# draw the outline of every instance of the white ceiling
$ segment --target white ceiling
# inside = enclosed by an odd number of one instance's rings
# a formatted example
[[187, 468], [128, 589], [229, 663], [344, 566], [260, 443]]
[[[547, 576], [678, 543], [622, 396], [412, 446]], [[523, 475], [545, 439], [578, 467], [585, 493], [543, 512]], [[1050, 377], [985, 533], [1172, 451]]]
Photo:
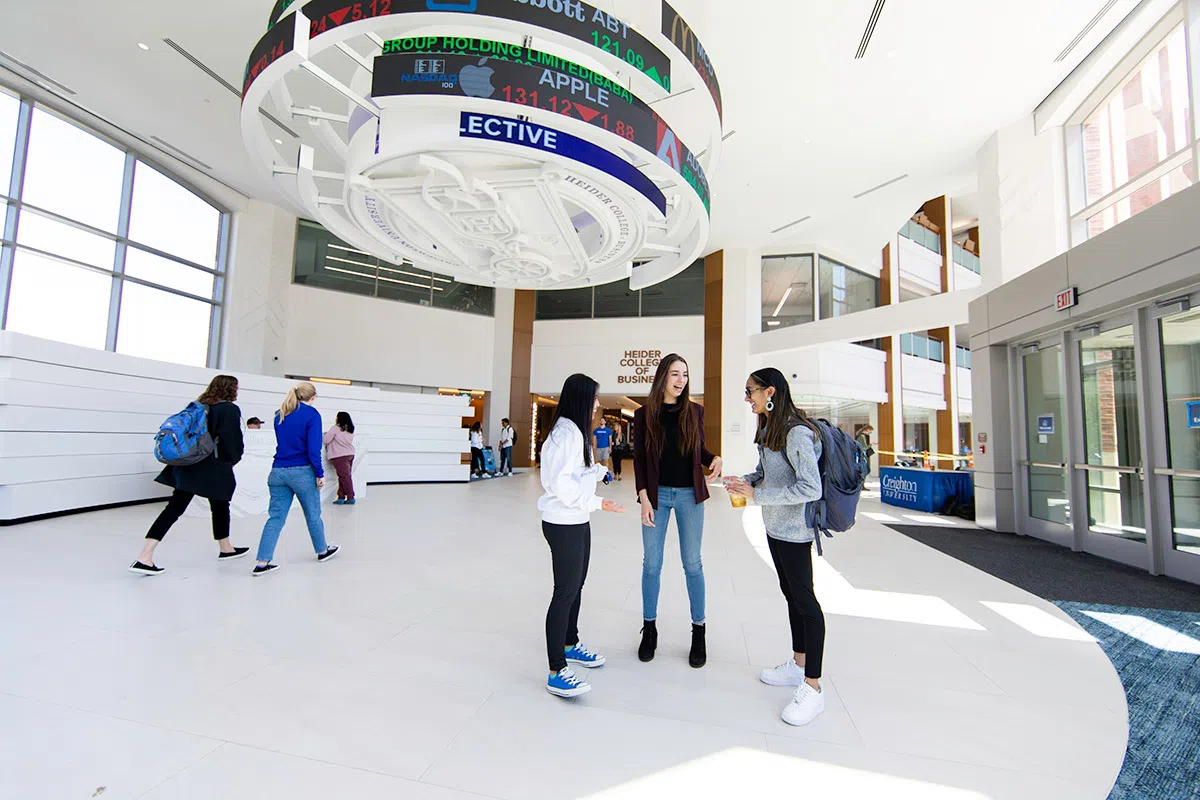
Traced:
[[[817, 242], [852, 259], [870, 260], [923, 201], [935, 195], [970, 196], [976, 185], [975, 154], [995, 130], [1028, 115], [1134, 4], [1120, 0], [1062, 64], [1052, 62], [1105, 4], [1105, 0], [888, 0], [864, 60], [853, 59], [875, 0], [751, 0], [671, 0], [697, 32], [715, 64], [724, 96], [726, 140], [719, 169], [710, 177], [714, 197], [711, 249], [761, 246], [768, 252], [787, 252], [799, 243]], [[0, 49], [76, 92], [71, 100], [147, 141], [156, 136], [211, 167], [207, 172], [245, 195], [284, 202], [245, 154], [238, 124], [239, 99], [161, 41], [169, 37], [234, 86], [240, 86], [248, 54], [263, 32], [272, 0], [209, 0], [203, 4], [141, 0], [57, 0], [37, 3], [0, 0]], [[617, 16], [658, 0], [592, 0]], [[903, 175], [908, 177], [857, 201], [854, 196]], [[770, 231], [809, 215], [813, 218], [775, 235]], [[655, 106], [671, 122], [674, 99]], [[271, 126], [273, 133], [290, 145], [291, 137]]]

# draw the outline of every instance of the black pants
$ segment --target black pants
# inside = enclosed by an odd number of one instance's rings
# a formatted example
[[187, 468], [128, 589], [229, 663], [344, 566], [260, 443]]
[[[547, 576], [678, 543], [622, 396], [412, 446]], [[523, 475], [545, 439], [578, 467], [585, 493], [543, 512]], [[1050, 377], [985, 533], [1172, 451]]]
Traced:
[[551, 549], [554, 581], [554, 589], [546, 620], [546, 634], [549, 669], [554, 673], [567, 666], [564, 649], [579, 643], [578, 620], [581, 603], [581, 591], [586, 578], [590, 557], [591, 534], [590, 523], [571, 525], [560, 525], [542, 522], [543, 533]]
[[[167, 532], [182, 515], [195, 495], [177, 488], [147, 534], [146, 538], [161, 541]], [[228, 538], [230, 534], [230, 501], [209, 498], [214, 539], [220, 541]]]
[[822, 609], [813, 589], [812, 542], [801, 543], [781, 541], [768, 536], [769, 548], [779, 577], [781, 589], [788, 603], [793, 652], [805, 654], [805, 677], [816, 680], [821, 677], [825, 631], [825, 622]]
[[471, 457], [472, 473], [480, 473], [484, 471], [484, 459], [482, 449], [471, 447]]
[[623, 456], [617, 455], [614, 453], [612, 457], [613, 470], [615, 475], [620, 476], [622, 473], [622, 466]]

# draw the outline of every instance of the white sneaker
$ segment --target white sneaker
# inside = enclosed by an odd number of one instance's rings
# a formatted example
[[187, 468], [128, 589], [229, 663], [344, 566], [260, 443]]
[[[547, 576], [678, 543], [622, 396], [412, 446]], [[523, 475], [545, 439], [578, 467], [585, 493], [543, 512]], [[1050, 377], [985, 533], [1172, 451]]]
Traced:
[[810, 723], [825, 710], [825, 701], [823, 692], [812, 688], [809, 684], [803, 682], [793, 695], [793, 699], [782, 712], [781, 717], [785, 723], [795, 726], [802, 726]]
[[774, 686], [786, 686], [797, 687], [804, 683], [805, 676], [804, 669], [796, 664], [794, 660], [789, 660], [771, 669], [764, 669], [760, 674], [760, 679], [763, 683]]

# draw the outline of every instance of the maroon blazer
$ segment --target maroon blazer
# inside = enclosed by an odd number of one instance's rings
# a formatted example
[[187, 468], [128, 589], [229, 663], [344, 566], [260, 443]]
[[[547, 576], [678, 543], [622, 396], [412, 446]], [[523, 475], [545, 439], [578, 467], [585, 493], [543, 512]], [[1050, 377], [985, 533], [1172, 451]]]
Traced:
[[[636, 490], [640, 493], [642, 489], [646, 490], [652, 507], [658, 511], [659, 467], [659, 460], [648, 456], [647, 450], [646, 417], [646, 409], [644, 405], [636, 411], [634, 417], [634, 465]], [[692, 402], [693, 413], [698, 414], [699, 436], [698, 446], [693, 453], [693, 474], [696, 503], [702, 503], [710, 497], [703, 468], [709, 467], [716, 456], [707, 450], [704, 429], [704, 407]]]

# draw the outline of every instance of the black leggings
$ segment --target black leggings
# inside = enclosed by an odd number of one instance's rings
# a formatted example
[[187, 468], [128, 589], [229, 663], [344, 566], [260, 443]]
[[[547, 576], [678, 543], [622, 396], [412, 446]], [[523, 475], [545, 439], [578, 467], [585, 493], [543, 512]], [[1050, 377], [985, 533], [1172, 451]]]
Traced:
[[558, 525], [542, 521], [543, 533], [551, 549], [554, 581], [554, 589], [546, 620], [547, 653], [550, 672], [557, 672], [567, 666], [564, 648], [570, 648], [579, 642], [578, 627], [582, 588], [586, 578], [590, 557], [591, 534], [590, 523], [571, 525]]
[[812, 542], [803, 543], [782, 541], [768, 536], [769, 547], [779, 578], [781, 589], [788, 603], [793, 652], [805, 654], [805, 676], [814, 680], [821, 678], [825, 630], [825, 622], [822, 609], [813, 589]]
[[482, 449], [471, 447], [471, 463], [472, 473], [480, 472], [484, 472], [484, 459]]
[[[167, 532], [182, 515], [195, 495], [192, 493], [176, 489], [165, 507], [147, 533], [146, 538], [161, 541]], [[230, 534], [230, 501], [209, 498], [214, 539], [220, 541], [228, 538]]]

